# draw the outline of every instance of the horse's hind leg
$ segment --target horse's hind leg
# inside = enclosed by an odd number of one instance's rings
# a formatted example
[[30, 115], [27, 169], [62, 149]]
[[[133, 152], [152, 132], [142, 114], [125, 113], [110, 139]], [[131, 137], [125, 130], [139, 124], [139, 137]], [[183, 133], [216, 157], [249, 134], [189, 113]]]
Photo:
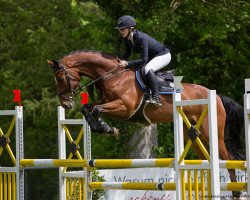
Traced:
[[129, 116], [129, 112], [128, 105], [125, 105], [123, 101], [121, 99], [117, 99], [117, 100], [103, 104], [100, 104], [93, 107], [92, 113], [95, 115], [97, 115], [101, 113], [105, 113], [107, 115], [115, 117], [124, 118], [125, 118]]
[[[228, 151], [225, 145], [224, 139], [220, 139], [220, 137], [218, 141], [220, 157], [223, 160], [233, 160], [233, 158], [229, 152]], [[236, 172], [235, 169], [228, 169], [229, 174], [231, 182], [237, 182]], [[237, 191], [232, 191], [233, 197], [237, 199], [240, 198], [241, 194], [241, 192]]]
[[[227, 149], [224, 140], [224, 129], [225, 119], [222, 115], [218, 115], [218, 147], [219, 155], [220, 159], [225, 160], [233, 160], [233, 158]], [[201, 127], [200, 126], [200, 130], [202, 134], [203, 141], [209, 141], [209, 132], [208, 119], [209, 118], [205, 117]], [[235, 169], [228, 169], [228, 170], [230, 177], [231, 182], [237, 182]], [[241, 194], [241, 192], [233, 191], [233, 197], [234, 197], [238, 198]]]

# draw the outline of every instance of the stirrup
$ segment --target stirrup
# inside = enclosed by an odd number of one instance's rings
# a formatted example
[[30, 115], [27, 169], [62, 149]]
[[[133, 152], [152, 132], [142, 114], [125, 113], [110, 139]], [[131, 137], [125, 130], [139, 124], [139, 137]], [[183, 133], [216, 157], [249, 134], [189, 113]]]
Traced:
[[158, 100], [152, 99], [151, 104], [156, 107], [161, 107], [162, 105], [162, 103]]
[[162, 105], [163, 104], [159, 101], [161, 100], [157, 100], [151, 97], [146, 101], [146, 104], [150, 104], [156, 107], [161, 107]]

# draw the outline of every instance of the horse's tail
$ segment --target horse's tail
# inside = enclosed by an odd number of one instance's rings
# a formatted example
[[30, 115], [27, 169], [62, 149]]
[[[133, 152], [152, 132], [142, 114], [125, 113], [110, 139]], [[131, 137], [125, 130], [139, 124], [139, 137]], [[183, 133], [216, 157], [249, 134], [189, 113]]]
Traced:
[[246, 156], [245, 153], [242, 153], [242, 142], [241, 142], [244, 136], [244, 134], [240, 134], [243, 132], [242, 129], [244, 126], [244, 110], [242, 106], [232, 99], [226, 96], [220, 96], [226, 112], [226, 116], [225, 133], [227, 133], [226, 144], [230, 154], [237, 160], [245, 160]]

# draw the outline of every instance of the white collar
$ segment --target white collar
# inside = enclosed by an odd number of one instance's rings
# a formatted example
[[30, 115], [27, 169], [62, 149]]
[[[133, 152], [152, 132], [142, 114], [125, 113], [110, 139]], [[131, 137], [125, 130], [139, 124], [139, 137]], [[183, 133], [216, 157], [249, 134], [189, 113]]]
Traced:
[[127, 38], [128, 38], [128, 41], [129, 39], [132, 43], [133, 44], [134, 44], [133, 40], [133, 36], [134, 34], [132, 30], [131, 32]]

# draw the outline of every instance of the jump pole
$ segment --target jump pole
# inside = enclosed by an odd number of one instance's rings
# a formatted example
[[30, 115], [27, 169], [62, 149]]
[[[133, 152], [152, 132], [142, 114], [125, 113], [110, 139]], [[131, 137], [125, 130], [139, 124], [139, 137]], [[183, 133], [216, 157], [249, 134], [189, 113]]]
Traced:
[[245, 128], [245, 138], [246, 154], [247, 178], [248, 182], [247, 187], [247, 193], [249, 198], [250, 192], [250, 79], [245, 79], [245, 86], [244, 103], [244, 110]]
[[[47, 168], [70, 167], [81, 167], [95, 168], [99, 169], [102, 168], [110, 169], [133, 168], [161, 168], [163, 167], [174, 168], [175, 164], [175, 158], [159, 158], [153, 159], [89, 159], [91, 160], [79, 159], [22, 159], [19, 164], [25, 169], [34, 169]], [[219, 160], [219, 165], [221, 169], [237, 169], [246, 170], [246, 161]], [[185, 167], [188, 169], [192, 169], [195, 164], [197, 169], [207, 169], [211, 164], [206, 160], [184, 160]]]

